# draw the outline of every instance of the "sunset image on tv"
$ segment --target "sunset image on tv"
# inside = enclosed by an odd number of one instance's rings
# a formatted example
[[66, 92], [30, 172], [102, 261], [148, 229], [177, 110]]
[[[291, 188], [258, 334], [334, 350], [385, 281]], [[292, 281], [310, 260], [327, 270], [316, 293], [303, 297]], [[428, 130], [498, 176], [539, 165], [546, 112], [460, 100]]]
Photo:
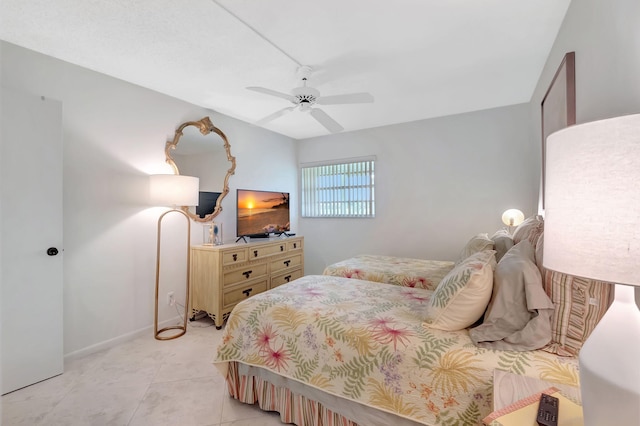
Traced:
[[289, 193], [283, 192], [276, 192], [245, 190], [237, 189], [237, 236], [241, 236], [254, 234], [275, 233], [280, 233], [290, 231], [289, 204]]

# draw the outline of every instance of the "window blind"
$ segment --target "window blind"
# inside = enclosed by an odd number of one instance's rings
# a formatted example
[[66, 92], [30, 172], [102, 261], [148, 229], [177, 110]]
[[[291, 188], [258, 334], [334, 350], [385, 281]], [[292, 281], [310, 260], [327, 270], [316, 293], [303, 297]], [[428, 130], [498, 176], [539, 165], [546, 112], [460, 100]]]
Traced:
[[301, 217], [321, 218], [336, 217], [342, 218], [355, 217], [361, 218], [370, 217], [375, 217], [374, 176], [375, 166], [375, 158], [369, 157], [363, 159], [345, 160], [341, 162], [305, 164], [301, 165]]

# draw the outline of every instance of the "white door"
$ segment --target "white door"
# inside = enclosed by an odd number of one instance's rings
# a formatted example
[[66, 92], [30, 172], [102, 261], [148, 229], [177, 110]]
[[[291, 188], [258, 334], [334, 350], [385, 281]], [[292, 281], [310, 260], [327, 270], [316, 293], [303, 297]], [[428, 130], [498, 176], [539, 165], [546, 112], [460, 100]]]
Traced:
[[[62, 106], [60, 102], [10, 90], [2, 87], [0, 164], [1, 186], [0, 221], [1, 241], [1, 341], [1, 395], [62, 373], [63, 365], [62, 197]], [[47, 253], [49, 248], [56, 248], [59, 254]]]

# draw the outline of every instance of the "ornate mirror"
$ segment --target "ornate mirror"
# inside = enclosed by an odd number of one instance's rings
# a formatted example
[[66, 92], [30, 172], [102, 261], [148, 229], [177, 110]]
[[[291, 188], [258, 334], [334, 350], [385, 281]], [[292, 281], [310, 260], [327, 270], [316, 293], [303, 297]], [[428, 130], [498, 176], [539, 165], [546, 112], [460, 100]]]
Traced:
[[[231, 155], [230, 146], [225, 134], [221, 130], [214, 126], [208, 116], [198, 121], [185, 122], [179, 126], [172, 141], [168, 141], [165, 146], [166, 162], [172, 166], [175, 174], [180, 174], [198, 177], [200, 181], [201, 200], [205, 199], [198, 208], [182, 206], [182, 210], [193, 220], [199, 222], [210, 222], [222, 211], [222, 201], [229, 192], [228, 183], [230, 176], [234, 174], [236, 165], [235, 157]], [[209, 201], [211, 205], [207, 206]]]

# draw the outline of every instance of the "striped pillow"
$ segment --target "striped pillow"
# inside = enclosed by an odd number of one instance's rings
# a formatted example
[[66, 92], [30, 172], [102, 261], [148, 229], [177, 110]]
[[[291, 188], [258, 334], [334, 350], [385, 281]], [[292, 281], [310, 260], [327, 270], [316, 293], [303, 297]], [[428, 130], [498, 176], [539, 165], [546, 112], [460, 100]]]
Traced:
[[544, 278], [544, 288], [554, 304], [554, 313], [552, 319], [552, 342], [544, 349], [562, 356], [577, 356], [581, 347], [609, 307], [613, 294], [613, 287], [610, 283], [573, 276], [558, 272], [545, 269]]

